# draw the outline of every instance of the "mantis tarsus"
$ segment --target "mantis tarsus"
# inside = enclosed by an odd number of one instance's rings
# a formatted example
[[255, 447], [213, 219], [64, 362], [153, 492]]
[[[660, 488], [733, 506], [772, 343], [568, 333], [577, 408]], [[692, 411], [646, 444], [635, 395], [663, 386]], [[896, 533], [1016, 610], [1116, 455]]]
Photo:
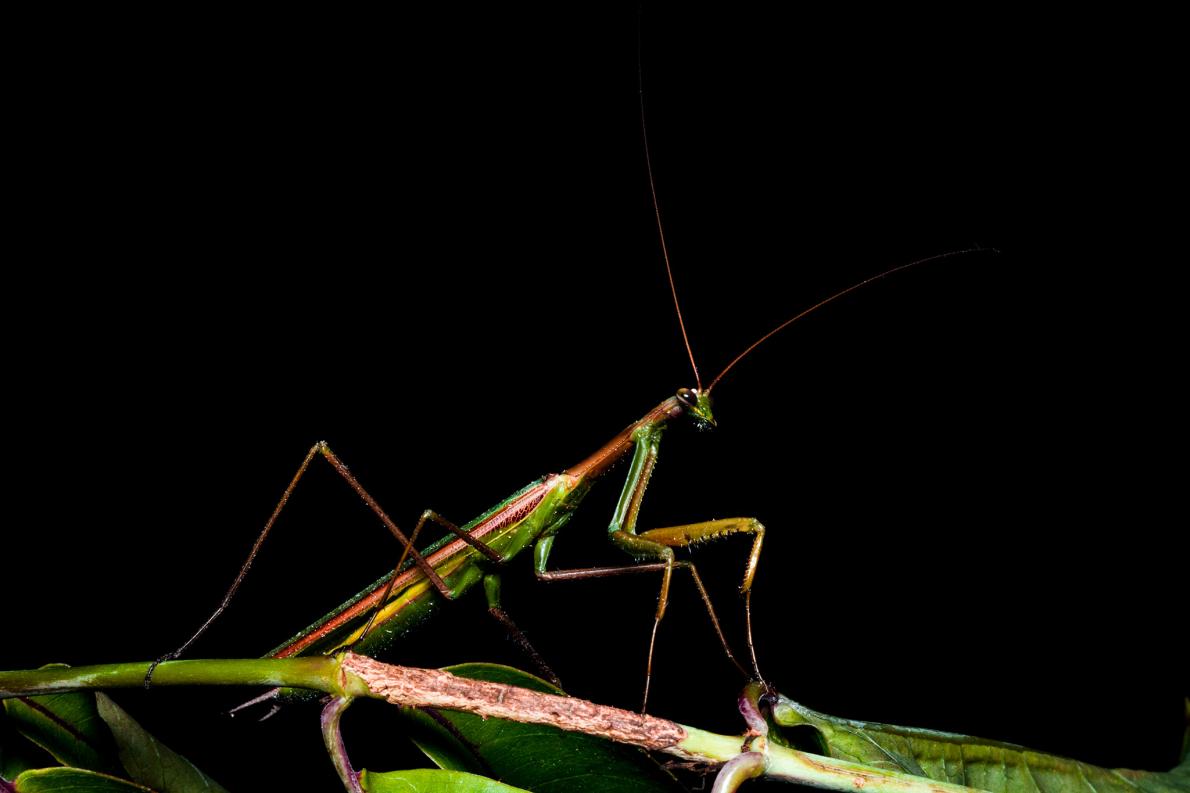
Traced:
[[[633, 20], [611, 19], [558, 42], [511, 23], [427, 50], [417, 83], [430, 86], [398, 125], [420, 156], [340, 167], [343, 152], [393, 151], [388, 127], [374, 148], [354, 137], [376, 127], [361, 109], [393, 91], [391, 69], [352, 102], [294, 76], [279, 116], [259, 106], [240, 69], [207, 76], [231, 102], [171, 87], [231, 126], [248, 114], [267, 131], [238, 135], [198, 164], [176, 152], [208, 150], [210, 131], [181, 125], [150, 152], [117, 134], [100, 140], [131, 166], [105, 174], [84, 208], [60, 203], [52, 239], [72, 229], [66, 257], [83, 262], [127, 250], [154, 275], [131, 277], [107, 266], [64, 286], [47, 277], [21, 292], [50, 324], [74, 330], [66, 348], [22, 327], [13, 459], [28, 462], [13, 489], [46, 511], [5, 544], [23, 559], [54, 559], [32, 576], [73, 582], [60, 596], [39, 586], [29, 620], [77, 612], [80, 591], [95, 608], [60, 641], [34, 628], [4, 649], [33, 663], [153, 656], [163, 651], [158, 619], [189, 626], [211, 605], [247, 539], [244, 526], [267, 509], [303, 444], [327, 436], [402, 523], [426, 505], [452, 516], [476, 514], [518, 483], [579, 457], [685, 377], [657, 264], [636, 128]], [[770, 576], [756, 597], [764, 667], [820, 687], [818, 702], [781, 678], [782, 689], [824, 710], [905, 722], [895, 709], [949, 703], [956, 687], [992, 709], [1001, 695], [972, 693], [971, 677], [999, 676], [993, 690], [1061, 677], [1068, 655], [1026, 653], [1006, 642], [961, 671], [938, 671], [926, 649], [889, 662], [896, 685], [872, 681], [871, 641], [936, 625], [946, 647], [964, 635], [964, 614], [1057, 613], [1074, 636], [1100, 628], [1107, 606], [1170, 602], [1168, 555], [1087, 542], [1076, 573], [1068, 553], [1035, 547], [1038, 533], [1074, 534], [1108, 514], [1131, 532], [1148, 524], [1123, 506], [1151, 503], [1134, 472], [1112, 476], [1121, 413], [1142, 414], [1143, 377], [1121, 401], [1111, 397], [1122, 359], [1094, 312], [1021, 251], [1037, 238], [992, 239], [1035, 184], [1011, 163], [1027, 147], [1006, 133], [1031, 116], [993, 88], [998, 47], [964, 35], [961, 48], [930, 37], [836, 37], [816, 48], [813, 24], [691, 16], [663, 22], [692, 29], [646, 33], [650, 126], [675, 267], [701, 359], [716, 362], [800, 304], [887, 266], [980, 241], [1007, 249], [995, 266], [934, 268], [839, 306], [753, 364], [722, 399], [718, 437], [667, 439], [664, 473], [651, 487], [648, 514], [668, 523], [711, 514], [755, 514], [769, 525]], [[211, 637], [204, 655], [263, 650], [360, 584], [358, 557], [387, 561], [393, 549], [362, 511], [352, 527], [310, 541], [312, 568], [284, 558], [284, 531], [223, 633]], [[520, 623], [550, 658], [587, 640], [603, 662], [620, 636], [593, 630], [583, 598], [614, 597], [602, 588], [508, 593]], [[684, 669], [676, 654], [714, 651], [693, 621], [691, 645], [660, 646], [661, 697], [705, 685], [705, 673]], [[791, 610], [826, 614], [865, 631], [819, 646], [825, 627], [798, 622], [797, 651], [777, 644]], [[328, 476], [325, 510], [309, 504], [294, 511], [316, 528], [339, 524], [353, 503]], [[606, 662], [629, 670], [603, 699], [637, 690], [639, 647]], [[303, 107], [349, 104], [348, 117], [307, 126], [289, 122]], [[1107, 445], [1091, 443], [1064, 408], [1089, 401]], [[140, 99], [165, 95], [150, 85], [129, 95], [123, 130], [156, 116]], [[647, 623], [652, 584], [640, 581], [616, 608]], [[1109, 592], [1085, 589], [1086, 569], [1116, 569], [1121, 556], [1131, 563]], [[1073, 650], [1085, 675], [1110, 688], [1111, 665]], [[1049, 646], [1054, 630], [1022, 619], [1020, 646]], [[594, 505], [582, 554], [602, 554], [602, 509]], [[986, 735], [999, 729], [951, 722], [940, 707], [916, 720]], [[380, 290], [395, 268], [416, 268], [421, 287]], [[447, 630], [432, 637], [444, 663], [468, 657]], [[890, 580], [907, 615], [870, 611]], [[909, 605], [958, 589], [964, 594], [923, 618]], [[566, 681], [596, 678], [595, 663], [558, 664]], [[1033, 575], [1001, 587], [1028, 545]], [[165, 202], [153, 190], [163, 160], [171, 163]], [[836, 65], [861, 53], [869, 67], [850, 74]], [[260, 616], [281, 610], [289, 624], [274, 631]], [[728, 593], [738, 577], [734, 562], [720, 570]], [[1137, 632], [1157, 632], [1170, 621], [1157, 614]], [[286, 147], [281, 130], [314, 130]], [[132, 297], [132, 282], [156, 296]], [[533, 53], [518, 65], [505, 52]]]

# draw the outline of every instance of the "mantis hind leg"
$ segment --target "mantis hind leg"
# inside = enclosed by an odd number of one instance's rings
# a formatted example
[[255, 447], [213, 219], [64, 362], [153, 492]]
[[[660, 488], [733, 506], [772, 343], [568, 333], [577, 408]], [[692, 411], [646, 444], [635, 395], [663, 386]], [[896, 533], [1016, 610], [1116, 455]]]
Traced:
[[232, 583], [224, 595], [220, 603], [203, 624], [180, 647], [156, 660], [150, 665], [145, 677], [145, 688], [149, 687], [154, 670], [160, 663], [180, 657], [214, 622], [226, 609], [246, 577], [264, 542], [312, 461], [318, 456], [323, 457], [359, 496], [403, 547], [400, 567], [408, 556], [421, 569], [438, 592], [448, 599], [454, 599], [454, 593], [414, 546], [418, 532], [426, 520], [435, 520], [493, 560], [502, 561], [501, 557], [481, 542], [430, 511], [425, 512], [411, 536], [407, 538], [387, 514], [325, 442], [321, 440], [309, 449], [290, 482], [286, 487]]

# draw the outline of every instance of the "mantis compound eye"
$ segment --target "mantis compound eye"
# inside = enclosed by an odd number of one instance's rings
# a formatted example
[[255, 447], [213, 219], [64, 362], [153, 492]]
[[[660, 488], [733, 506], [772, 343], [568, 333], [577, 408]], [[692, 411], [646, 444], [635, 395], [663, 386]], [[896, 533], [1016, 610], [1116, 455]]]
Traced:
[[680, 388], [676, 394], [678, 400], [688, 407], [694, 407], [697, 401], [695, 393], [691, 390], [687, 388]]

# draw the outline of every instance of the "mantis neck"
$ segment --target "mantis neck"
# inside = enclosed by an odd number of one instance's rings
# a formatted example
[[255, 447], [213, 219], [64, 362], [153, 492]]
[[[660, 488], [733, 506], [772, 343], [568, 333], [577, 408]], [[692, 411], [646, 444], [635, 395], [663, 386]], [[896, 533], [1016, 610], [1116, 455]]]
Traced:
[[567, 469], [564, 474], [580, 479], [594, 479], [599, 477], [619, 461], [634, 446], [638, 431], [646, 432], [662, 428], [669, 420], [682, 415], [684, 409], [676, 397], [669, 397], [648, 412], [640, 419], [629, 425], [595, 452], [579, 463]]

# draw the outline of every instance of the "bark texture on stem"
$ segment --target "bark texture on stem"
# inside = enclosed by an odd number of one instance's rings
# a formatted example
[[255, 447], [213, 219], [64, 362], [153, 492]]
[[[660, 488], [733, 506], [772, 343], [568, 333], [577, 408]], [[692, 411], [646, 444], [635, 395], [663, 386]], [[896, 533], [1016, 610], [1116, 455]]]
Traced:
[[676, 722], [572, 698], [532, 691], [505, 684], [459, 678], [443, 671], [390, 666], [349, 652], [343, 660], [342, 671], [357, 675], [372, 692], [394, 704], [418, 707], [433, 707], [474, 713], [484, 717], [502, 718], [525, 723], [547, 724], [562, 729], [599, 735], [615, 741], [634, 744], [648, 749], [663, 750], [675, 746], [687, 737], [687, 731]]

